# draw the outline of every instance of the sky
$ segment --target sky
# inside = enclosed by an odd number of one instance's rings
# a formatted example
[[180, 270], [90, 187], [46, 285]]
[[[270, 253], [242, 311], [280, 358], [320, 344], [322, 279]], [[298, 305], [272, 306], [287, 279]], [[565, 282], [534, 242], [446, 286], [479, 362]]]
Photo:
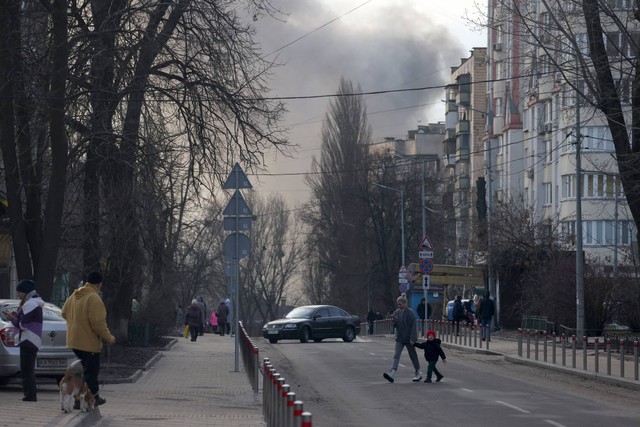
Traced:
[[[260, 44], [264, 56], [283, 65], [275, 69], [269, 83], [272, 90], [269, 96], [289, 97], [336, 94], [342, 76], [366, 92], [438, 86], [449, 83], [451, 67], [460, 64], [460, 59], [468, 57], [472, 48], [486, 46], [486, 31], [472, 24], [466, 17], [480, 19], [478, 9], [486, 14], [486, 0], [297, 0], [270, 0], [273, 5], [287, 14], [280, 20], [262, 18], [256, 22], [255, 40]], [[265, 158], [268, 172], [248, 176], [254, 188], [262, 197], [281, 194], [292, 208], [310, 199], [309, 190], [305, 183], [305, 173], [310, 171], [313, 156], [320, 158], [322, 120], [330, 106], [331, 98], [286, 100], [287, 111], [282, 126], [288, 129], [287, 138], [296, 147], [289, 157], [273, 152]], [[418, 125], [444, 121], [444, 89], [438, 88], [426, 90], [364, 96], [374, 143], [387, 137], [405, 138], [408, 130], [416, 129]]]

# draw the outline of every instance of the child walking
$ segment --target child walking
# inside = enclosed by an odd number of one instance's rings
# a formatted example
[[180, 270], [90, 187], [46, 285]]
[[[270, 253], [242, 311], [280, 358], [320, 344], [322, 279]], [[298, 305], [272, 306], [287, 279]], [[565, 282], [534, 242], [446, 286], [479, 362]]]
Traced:
[[441, 347], [441, 340], [436, 338], [436, 332], [433, 330], [427, 330], [427, 341], [421, 342], [416, 342], [414, 345], [419, 348], [424, 349], [424, 356], [428, 363], [427, 374], [426, 378], [424, 382], [428, 383], [432, 383], [432, 374], [436, 373], [436, 382], [440, 382], [444, 376], [436, 369], [436, 364], [440, 356], [444, 364], [447, 363], [445, 354]]

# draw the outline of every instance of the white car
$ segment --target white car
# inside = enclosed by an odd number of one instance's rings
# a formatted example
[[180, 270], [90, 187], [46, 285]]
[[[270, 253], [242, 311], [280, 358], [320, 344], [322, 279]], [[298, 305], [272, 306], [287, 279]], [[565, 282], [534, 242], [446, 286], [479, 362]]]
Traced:
[[[53, 377], [59, 380], [64, 374], [67, 367], [77, 359], [72, 350], [66, 347], [66, 341], [67, 325], [65, 320], [61, 315], [61, 309], [56, 305], [46, 302], [43, 308], [43, 323], [42, 346], [38, 352], [36, 362], [36, 376], [45, 377]], [[0, 299], [0, 384], [6, 384], [13, 376], [19, 376], [20, 368], [20, 348], [14, 344], [14, 336], [16, 329], [11, 322], [7, 319], [6, 314], [17, 310], [21, 300], [13, 299]]]

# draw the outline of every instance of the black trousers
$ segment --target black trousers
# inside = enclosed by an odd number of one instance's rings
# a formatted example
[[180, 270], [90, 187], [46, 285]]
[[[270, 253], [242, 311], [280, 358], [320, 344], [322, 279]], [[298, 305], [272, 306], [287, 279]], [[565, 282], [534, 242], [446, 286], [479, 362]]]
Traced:
[[99, 388], [98, 377], [100, 369], [100, 352], [95, 353], [74, 349], [72, 350], [80, 360], [84, 370], [84, 379], [89, 389], [94, 396], [98, 396], [99, 392]]
[[24, 343], [20, 347], [20, 366], [22, 381], [23, 391], [25, 399], [32, 400], [36, 400], [36, 386], [35, 367], [38, 350], [35, 346]]

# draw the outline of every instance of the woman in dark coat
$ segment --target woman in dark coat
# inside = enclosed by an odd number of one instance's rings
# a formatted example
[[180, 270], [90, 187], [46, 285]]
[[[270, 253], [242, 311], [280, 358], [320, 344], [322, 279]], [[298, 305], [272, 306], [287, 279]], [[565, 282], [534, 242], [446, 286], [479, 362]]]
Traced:
[[229, 312], [229, 308], [225, 303], [224, 299], [221, 299], [217, 309], [216, 314], [218, 318], [218, 330], [220, 331], [220, 335], [224, 337], [227, 326]]
[[202, 325], [202, 317], [201, 310], [198, 306], [198, 301], [195, 299], [193, 299], [190, 306], [187, 309], [185, 315], [185, 325], [189, 325], [189, 330], [192, 342], [195, 342], [197, 339], [198, 333]]

